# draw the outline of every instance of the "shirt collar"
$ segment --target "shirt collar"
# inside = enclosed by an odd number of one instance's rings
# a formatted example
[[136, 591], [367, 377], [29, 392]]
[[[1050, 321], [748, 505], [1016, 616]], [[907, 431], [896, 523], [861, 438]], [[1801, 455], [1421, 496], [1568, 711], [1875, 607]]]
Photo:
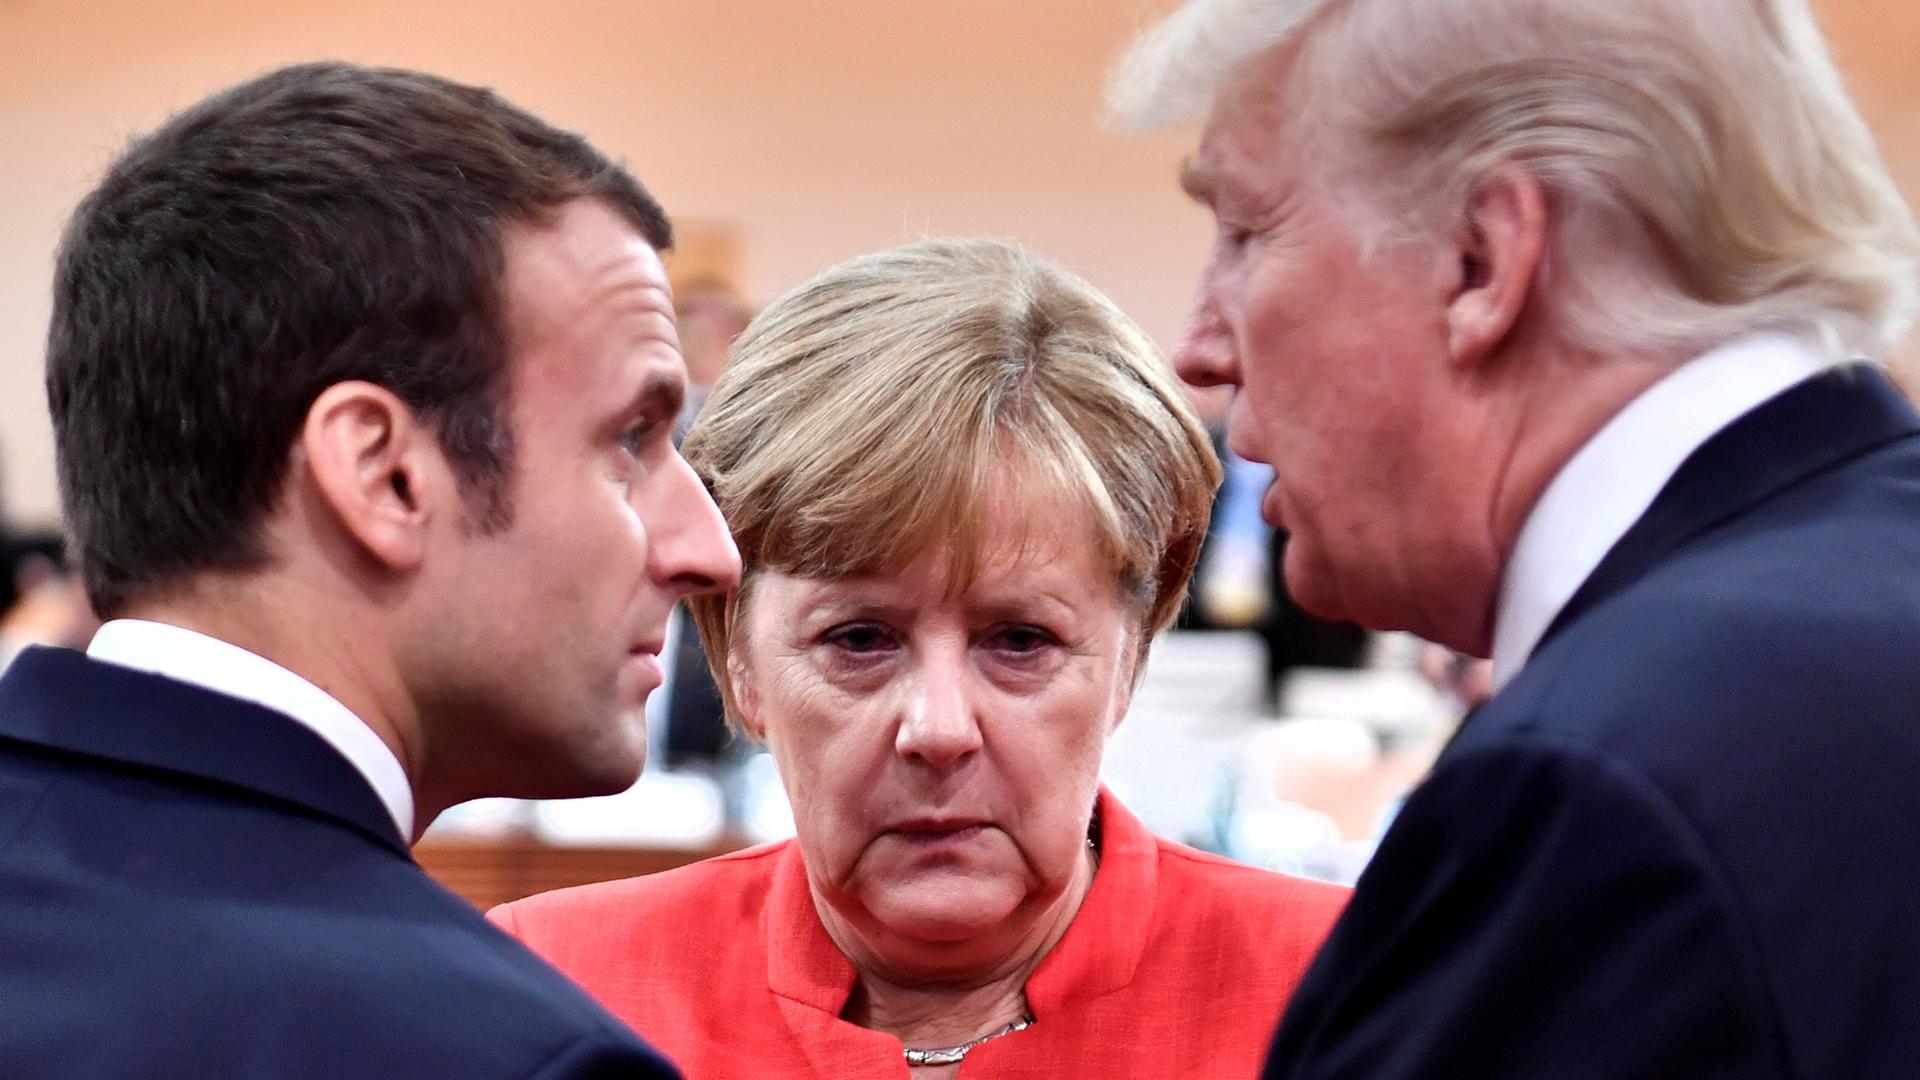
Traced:
[[364, 722], [331, 695], [289, 669], [232, 644], [188, 629], [145, 620], [117, 619], [103, 624], [86, 651], [92, 659], [167, 677], [250, 702], [281, 712], [315, 733], [357, 769], [387, 808], [403, 840], [413, 836], [414, 808], [411, 786], [397, 756]]
[[1688, 457], [1719, 431], [1762, 403], [1833, 364], [1803, 340], [1780, 334], [1765, 334], [1739, 338], [1684, 364], [1654, 384], [1603, 425], [1561, 468], [1530, 512], [1504, 570], [1495, 617], [1492, 657], [1494, 690], [1504, 686], [1516, 675], [1557, 615], [1610, 550], [1641, 516]]

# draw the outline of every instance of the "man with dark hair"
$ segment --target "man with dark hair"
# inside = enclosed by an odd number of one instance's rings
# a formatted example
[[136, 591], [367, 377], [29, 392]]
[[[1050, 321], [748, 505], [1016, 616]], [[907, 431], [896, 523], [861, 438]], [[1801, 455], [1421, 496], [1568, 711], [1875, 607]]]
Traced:
[[664, 213], [633, 178], [590, 146], [481, 90], [416, 73], [321, 63], [280, 70], [206, 100], [131, 146], [74, 214], [57, 265], [47, 382], [74, 556], [103, 625], [87, 654], [28, 649], [0, 683], [0, 1074], [25, 1077], [666, 1077], [673, 1069], [573, 987], [423, 875], [407, 847], [443, 808], [477, 796], [562, 797], [612, 793], [632, 784], [645, 760], [644, 699], [660, 680], [658, 652], [675, 601], [734, 583], [739, 561], [717, 510], [670, 440], [685, 381], [660, 254], [671, 239]]

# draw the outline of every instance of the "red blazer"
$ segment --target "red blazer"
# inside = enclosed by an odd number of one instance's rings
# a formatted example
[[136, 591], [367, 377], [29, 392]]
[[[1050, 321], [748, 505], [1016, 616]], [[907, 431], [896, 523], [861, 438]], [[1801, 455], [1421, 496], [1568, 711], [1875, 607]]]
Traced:
[[[1084, 903], [1058, 945], [1036, 968], [1026, 988], [1035, 1025], [970, 1051], [961, 1075], [978, 1078], [1141, 1077], [1254, 1077], [1283, 1006], [1346, 900], [1346, 889], [1259, 870], [1155, 838], [1104, 789], [1100, 795], [1101, 862]], [[662, 874], [553, 892], [501, 906], [489, 916], [562, 970], [696, 1078], [820, 1077], [836, 1080], [910, 1080], [899, 1040], [840, 1019], [856, 973], [822, 929], [808, 891], [798, 845], [788, 841], [731, 854]]]

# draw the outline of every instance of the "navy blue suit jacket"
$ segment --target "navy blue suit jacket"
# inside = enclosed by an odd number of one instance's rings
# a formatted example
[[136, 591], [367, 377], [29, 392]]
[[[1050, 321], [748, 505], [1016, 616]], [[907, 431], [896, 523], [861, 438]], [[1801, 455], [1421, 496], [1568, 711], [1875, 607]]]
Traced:
[[1821, 375], [1756, 408], [1695, 452], [1574, 597], [1515, 680], [1471, 718], [1405, 806], [1283, 1019], [1265, 1075], [1276, 1080], [1541, 1077], [1556, 1080], [1911, 1080], [1920, 1065], [1920, 667], [1920, 418], [1878, 372], [1854, 367]]
[[24, 652], [0, 681], [0, 1077], [40, 1080], [215, 1077], [277, 1080], [675, 1077], [673, 1069], [579, 990], [422, 873], [376, 794], [347, 761], [312, 733], [279, 713], [175, 681], [49, 648]]

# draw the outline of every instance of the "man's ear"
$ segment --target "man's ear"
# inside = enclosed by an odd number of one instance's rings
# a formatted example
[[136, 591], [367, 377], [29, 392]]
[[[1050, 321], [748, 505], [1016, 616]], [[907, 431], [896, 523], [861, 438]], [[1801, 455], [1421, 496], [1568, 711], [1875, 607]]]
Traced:
[[432, 500], [447, 482], [437, 443], [421, 425], [412, 409], [391, 392], [363, 380], [333, 384], [318, 396], [308, 411], [299, 444], [315, 488], [341, 528], [369, 557], [395, 571], [417, 568], [424, 556]]
[[1513, 164], [1502, 164], [1486, 174], [1471, 192], [1464, 219], [1453, 239], [1459, 262], [1458, 280], [1447, 307], [1450, 355], [1456, 367], [1480, 366], [1514, 328], [1524, 310], [1545, 250], [1548, 209], [1543, 188], [1531, 174]]

